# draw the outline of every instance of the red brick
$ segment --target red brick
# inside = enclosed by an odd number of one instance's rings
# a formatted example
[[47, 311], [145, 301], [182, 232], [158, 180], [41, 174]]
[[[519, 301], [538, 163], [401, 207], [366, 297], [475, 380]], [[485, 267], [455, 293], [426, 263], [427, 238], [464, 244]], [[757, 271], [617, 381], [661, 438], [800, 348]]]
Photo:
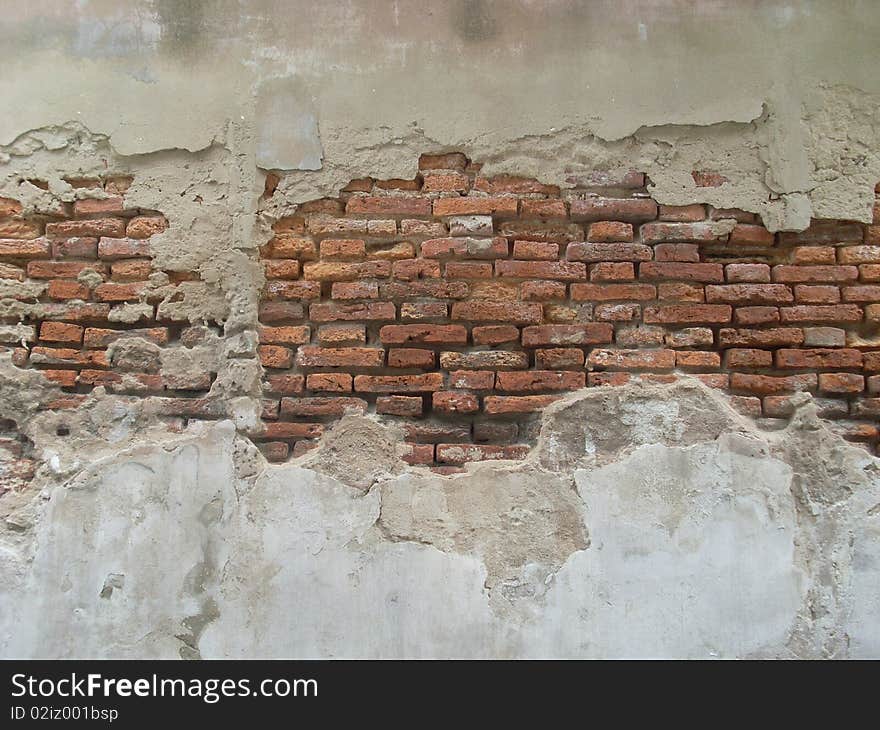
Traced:
[[829, 285], [807, 285], [799, 284], [794, 287], [795, 298], [797, 302], [809, 304], [835, 304], [840, 302], [841, 296], [839, 287]]
[[89, 258], [93, 259], [97, 257], [98, 238], [87, 238], [77, 237], [68, 239], [56, 240], [51, 241], [52, 257], [56, 259], [71, 258]]
[[496, 275], [503, 277], [530, 278], [542, 278], [566, 281], [583, 280], [587, 279], [587, 272], [585, 264], [562, 261], [528, 261], [500, 260], [495, 263]]
[[645, 323], [670, 324], [702, 324], [725, 323], [731, 321], [732, 309], [729, 305], [713, 304], [675, 305], [649, 306], [644, 308], [644, 319]]
[[639, 278], [648, 280], [673, 279], [708, 283], [715, 282], [724, 282], [724, 268], [721, 264], [705, 263], [688, 263], [647, 261], [639, 264]]
[[524, 199], [520, 201], [520, 217], [525, 218], [563, 219], [568, 217], [568, 209], [565, 201], [559, 200], [540, 200]]
[[428, 369], [434, 367], [435, 363], [435, 353], [431, 350], [412, 348], [391, 348], [388, 353], [388, 366], [399, 368], [413, 368]]
[[709, 243], [726, 239], [726, 235], [718, 235], [716, 225], [711, 223], [664, 223], [647, 223], [641, 226], [639, 233], [641, 241], [646, 244], [673, 242], [680, 242]]
[[804, 306], [784, 307], [780, 309], [781, 321], [785, 323], [804, 322], [857, 322], [862, 320], [863, 310], [855, 304], [844, 304], [840, 305], [820, 306]]
[[471, 291], [468, 283], [457, 281], [449, 282], [442, 280], [420, 280], [411, 282], [393, 282], [380, 284], [380, 295], [389, 298], [414, 298], [429, 297], [447, 299], [461, 299], [467, 297]]
[[376, 410], [378, 414], [402, 416], [418, 416], [422, 415], [423, 409], [423, 401], [421, 397], [415, 396], [405, 396], [394, 395], [390, 396], [381, 396], [376, 399]]
[[263, 255], [273, 258], [290, 259], [311, 260], [317, 258], [317, 248], [315, 244], [311, 239], [294, 236], [284, 235], [279, 235], [274, 238], [268, 243]]
[[449, 384], [450, 388], [477, 390], [489, 390], [494, 387], [495, 373], [490, 371], [458, 370], [454, 370], [449, 372]]
[[528, 367], [528, 358], [527, 353], [518, 351], [487, 350], [489, 351], [463, 352], [442, 352], [440, 356], [441, 369], [448, 370], [466, 369], [483, 370], [490, 369], [494, 370], [503, 369], [524, 369]]
[[366, 249], [364, 240], [354, 239], [325, 239], [320, 244], [319, 250], [321, 259], [332, 259], [354, 261], [361, 260], [366, 257]]
[[258, 444], [258, 447], [268, 461], [274, 463], [279, 463], [284, 461], [288, 458], [290, 449], [289, 445], [285, 442], [279, 441], [272, 441]]
[[318, 346], [304, 346], [299, 348], [296, 357], [296, 365], [302, 367], [358, 367], [367, 368], [382, 367], [384, 363], [384, 350], [377, 348], [356, 347], [338, 348], [326, 348]]
[[776, 351], [775, 358], [777, 367], [787, 369], [817, 369], [840, 368], [859, 368], [862, 364], [862, 353], [854, 349], [821, 349], [781, 349]]
[[735, 245], [759, 247], [766, 247], [773, 246], [775, 241], [775, 235], [768, 231], [762, 226], [756, 225], [739, 224], [734, 227], [729, 236], [728, 241], [731, 245]]
[[483, 345], [495, 345], [508, 342], [518, 342], [520, 334], [518, 328], [508, 325], [499, 325], [497, 326], [478, 326], [473, 328], [472, 332], [472, 336], [474, 344]]
[[694, 351], [677, 351], [675, 357], [675, 363], [677, 368], [688, 369], [708, 369], [719, 368], [721, 364], [720, 354], [714, 352]]
[[282, 346], [270, 345], [261, 345], [257, 348], [261, 364], [267, 368], [282, 369], [286, 369], [291, 367], [293, 363], [293, 352], [288, 348]]
[[[75, 387], [77, 382], [77, 371], [73, 370], [59, 370], [45, 369], [40, 371], [43, 376], [50, 381], [60, 387]], [[94, 372], [101, 372], [99, 371], [91, 371]]]
[[658, 217], [660, 221], [671, 222], [694, 222], [706, 219], [706, 210], [704, 205], [698, 204], [692, 204], [690, 205], [676, 206], [660, 205]]
[[653, 200], [646, 198], [635, 198], [621, 199], [592, 197], [592, 198], [570, 200], [570, 213], [572, 220], [595, 221], [624, 221], [635, 223], [654, 219], [657, 215], [658, 210], [657, 205]]
[[720, 348], [735, 347], [772, 347], [798, 345], [802, 344], [804, 340], [803, 332], [800, 328], [736, 329], [723, 328], [719, 332], [719, 344]]
[[161, 216], [135, 216], [128, 221], [125, 231], [125, 235], [130, 238], [139, 239], [145, 239], [162, 232], [167, 228], [167, 220]]
[[456, 237], [458, 238], [442, 238], [426, 240], [420, 246], [421, 256], [428, 258], [438, 258], [452, 255], [475, 259], [494, 259], [507, 256], [509, 252], [508, 241], [504, 237], [484, 238]]
[[663, 300], [685, 302], [695, 302], [699, 303], [705, 301], [704, 288], [700, 285], [681, 282], [662, 282], [657, 285], [657, 293], [658, 299]]
[[630, 302], [612, 304], [606, 303], [597, 304], [594, 310], [594, 319], [597, 321], [605, 321], [624, 322], [639, 319], [641, 312], [641, 305]]
[[75, 216], [84, 216], [97, 214], [101, 214], [105, 215], [110, 214], [121, 213], [124, 209], [124, 203], [122, 197], [118, 196], [112, 196], [105, 198], [85, 198], [74, 201], [73, 208], [73, 212]]
[[602, 243], [619, 242], [633, 242], [633, 228], [631, 224], [617, 221], [600, 221], [589, 224], [587, 239], [590, 242]]
[[359, 321], [394, 320], [396, 316], [396, 309], [394, 304], [390, 302], [366, 302], [368, 303], [349, 304], [325, 303], [309, 305], [309, 318], [316, 322], [349, 321]]
[[555, 243], [528, 241], [515, 241], [513, 248], [513, 256], [515, 259], [532, 260], [554, 260], [558, 258], [559, 254], [559, 244]]
[[308, 343], [310, 338], [310, 328], [307, 326], [287, 326], [275, 327], [261, 326], [259, 329], [259, 340], [261, 344], [272, 344], [295, 345]]
[[299, 423], [293, 422], [279, 421], [277, 422], [265, 423], [262, 435], [267, 438], [319, 438], [323, 432], [323, 425], [318, 423]]
[[499, 278], [498, 279], [474, 281], [470, 286], [470, 299], [489, 300], [497, 303], [509, 300], [514, 301], [521, 299], [520, 286], [519, 282]]
[[112, 279], [119, 281], [142, 281], [147, 280], [152, 272], [152, 262], [149, 260], [140, 260], [135, 259], [112, 262], [110, 271]]
[[417, 258], [409, 259], [394, 261], [392, 267], [392, 274], [395, 279], [407, 281], [426, 278], [439, 278], [441, 274], [440, 261]]
[[491, 262], [454, 262], [450, 261], [445, 264], [445, 275], [449, 278], [457, 278], [474, 279], [491, 278], [493, 274], [493, 266]]
[[582, 350], [571, 348], [549, 348], [535, 350], [535, 364], [538, 369], [576, 369], [584, 366], [584, 354]]
[[412, 325], [387, 325], [382, 327], [379, 333], [381, 341], [385, 344], [408, 344], [412, 343], [449, 344], [467, 344], [467, 331], [465, 327], [458, 325], [410, 324]]
[[151, 247], [149, 242], [142, 240], [107, 238], [100, 238], [98, 242], [98, 257], [105, 260], [111, 260], [127, 258], [151, 257]]
[[587, 357], [587, 367], [613, 368], [643, 370], [662, 370], [675, 368], [675, 350], [623, 350], [593, 349]]
[[613, 334], [613, 327], [605, 323], [585, 323], [570, 325], [547, 325], [524, 327], [522, 335], [522, 343], [524, 347], [530, 347], [554, 345], [586, 345], [611, 343]]
[[499, 442], [508, 442], [514, 440], [518, 435], [519, 430], [516, 423], [490, 420], [476, 421], [473, 424], [473, 439], [476, 443]]
[[841, 264], [867, 264], [880, 262], [880, 246], [874, 245], [864, 245], [862, 246], [846, 246], [837, 248], [837, 261]]
[[306, 385], [307, 389], [312, 391], [333, 392], [350, 392], [352, 389], [352, 375], [345, 373], [312, 373], [307, 376], [306, 381]]
[[734, 320], [737, 324], [746, 325], [752, 325], [778, 323], [780, 319], [778, 307], [760, 306], [753, 307], [739, 307], [734, 310]]
[[[658, 329], [661, 334], [660, 342], [665, 342], [670, 347], [689, 347], [712, 346], [714, 341], [714, 335], [711, 329], [707, 328], [695, 327], [697, 328], [686, 328], [673, 332], [666, 333], [662, 328], [647, 328], [653, 331]], [[617, 342], [620, 343], [620, 330], [618, 334]]]
[[320, 298], [321, 294], [321, 287], [319, 282], [294, 281], [278, 280], [270, 280], [266, 286], [266, 296], [268, 299], [275, 300], [281, 299], [285, 300], [306, 301]]
[[585, 284], [575, 283], [570, 286], [571, 300], [576, 301], [647, 300], [652, 300], [656, 298], [656, 287], [648, 284]]
[[859, 265], [860, 276], [860, 280], [864, 282], [880, 282], [880, 265], [877, 264]]
[[400, 220], [400, 230], [403, 235], [412, 236], [443, 237], [448, 231], [446, 224], [438, 221], [410, 220]]
[[556, 395], [532, 395], [530, 396], [488, 396], [484, 398], [484, 413], [491, 415], [533, 413], [547, 407], [560, 397]]
[[44, 322], [40, 325], [39, 336], [39, 340], [50, 342], [81, 343], [83, 335], [83, 327], [73, 324], [57, 322]]
[[730, 388], [736, 391], [745, 391], [765, 395], [773, 395], [817, 388], [817, 374], [806, 374], [787, 376], [772, 376], [753, 374], [731, 373]]
[[503, 392], [527, 392], [534, 393], [544, 391], [573, 390], [585, 387], [585, 376], [584, 372], [566, 371], [531, 370], [523, 372], [498, 372], [496, 378], [496, 389]]
[[652, 248], [641, 244], [619, 243], [572, 243], [566, 247], [566, 259], [574, 261], [581, 261], [594, 263], [604, 261], [650, 261], [653, 255]]
[[59, 279], [50, 281], [46, 293], [50, 298], [58, 300], [83, 300], [89, 298], [90, 291], [87, 286], [76, 281]]
[[397, 260], [411, 258], [415, 257], [415, 248], [412, 243], [406, 242], [398, 242], [400, 243], [390, 244], [372, 248], [367, 251], [367, 255], [368, 259]]
[[34, 221], [6, 219], [8, 220], [0, 220], [0, 238], [5, 239], [35, 239], [39, 237], [41, 233], [41, 228], [40, 224]]
[[818, 375], [818, 380], [819, 390], [827, 393], [844, 394], [861, 392], [864, 388], [864, 377], [858, 374], [844, 373], [823, 373]]
[[491, 194], [515, 194], [519, 195], [536, 194], [548, 196], [558, 196], [560, 191], [557, 186], [544, 184], [534, 179], [518, 176], [501, 175], [491, 178], [480, 176], [475, 179], [474, 189]]
[[696, 187], [719, 187], [724, 185], [728, 180], [728, 178], [721, 174], [716, 172], [706, 171], [692, 171], [692, 177]]
[[557, 299], [564, 299], [566, 296], [566, 286], [563, 282], [549, 281], [524, 281], [521, 286], [521, 298], [525, 301], [547, 301]]
[[685, 243], [671, 244], [658, 244], [653, 248], [654, 254], [654, 260], [660, 262], [673, 262], [696, 263], [700, 262], [699, 246], [695, 244], [683, 244]]
[[772, 367], [773, 355], [772, 351], [748, 348], [734, 348], [726, 351], [725, 356], [725, 365], [729, 368], [768, 368]]
[[431, 200], [426, 198], [401, 196], [383, 196], [379, 197], [365, 196], [351, 196], [346, 205], [346, 214], [379, 214], [397, 216], [431, 216]]
[[82, 303], [78, 304], [64, 303], [46, 304], [41, 306], [42, 315], [44, 319], [51, 320], [88, 321], [106, 321], [110, 311], [110, 305], [106, 304]]
[[451, 152], [453, 153], [422, 154], [419, 159], [419, 171], [436, 169], [449, 170], [464, 171], [468, 164], [468, 160], [465, 155], [459, 152]]
[[282, 397], [280, 404], [280, 416], [285, 417], [300, 417], [341, 416], [347, 413], [355, 413], [362, 414], [366, 412], [368, 404], [363, 399], [352, 397], [319, 397]]
[[20, 202], [10, 198], [0, 197], [0, 217], [8, 217], [20, 214], [23, 208]]
[[337, 282], [390, 276], [392, 265], [390, 261], [374, 260], [362, 262], [340, 262], [330, 261], [308, 262], [303, 265], [303, 277], [308, 280]]
[[331, 297], [334, 299], [345, 300], [368, 299], [377, 299], [379, 295], [379, 288], [377, 282], [365, 282], [335, 282], [332, 284]]
[[725, 268], [726, 279], [730, 283], [770, 283], [770, 267], [765, 264], [743, 263], [736, 263], [734, 264], [728, 264]]
[[862, 226], [858, 224], [843, 224], [832, 221], [813, 221], [805, 231], [799, 232], [783, 232], [779, 234], [779, 241], [781, 245], [800, 245], [804, 244], [811, 245], [833, 244], [853, 241], [861, 243], [863, 236]]
[[456, 172], [445, 172], [424, 175], [422, 188], [423, 192], [457, 192], [464, 193], [468, 192], [470, 185], [470, 179], [466, 175]]
[[603, 262], [590, 265], [590, 281], [630, 281], [635, 279], [635, 271], [633, 263], [629, 262]]
[[440, 391], [434, 393], [432, 397], [432, 407], [434, 411], [446, 414], [456, 414], [460, 413], [465, 414], [474, 413], [479, 410], [479, 402], [477, 397], [470, 393], [459, 391]]
[[121, 218], [100, 218], [95, 219], [50, 223], [46, 224], [46, 234], [51, 236], [68, 237], [76, 236], [121, 238], [125, 236], [126, 220]]
[[50, 253], [50, 243], [45, 239], [20, 240], [8, 239], [0, 239], [0, 259], [28, 259], [49, 257]]
[[95, 298], [101, 301], [109, 302], [130, 301], [137, 301], [146, 292], [146, 284], [142, 282], [137, 283], [128, 283], [124, 284], [104, 283], [97, 286], [94, 291]]
[[452, 319], [459, 320], [507, 322], [518, 324], [537, 324], [543, 320], [543, 307], [540, 303], [512, 302], [470, 301], [466, 302], [455, 302], [452, 306]]
[[403, 393], [412, 392], [431, 392], [442, 389], [443, 383], [443, 375], [438, 372], [415, 375], [379, 375], [375, 376], [357, 375], [354, 380], [355, 391], [360, 392]]
[[518, 199], [510, 197], [452, 197], [448, 198], [439, 198], [433, 202], [433, 214], [438, 217], [469, 215], [484, 215], [515, 216], [518, 211]]
[[709, 285], [705, 287], [706, 301], [710, 303], [727, 303], [737, 305], [767, 305], [789, 303], [795, 301], [790, 287], [777, 284], [729, 284], [727, 285]]
[[526, 458], [530, 450], [528, 445], [454, 444], [438, 444], [436, 448], [436, 457], [438, 462], [442, 463], [459, 465], [471, 462], [486, 460], [517, 460]]
[[803, 266], [777, 265], [772, 268], [772, 277], [774, 282], [793, 283], [840, 283], [858, 280], [859, 272], [857, 266]]
[[404, 443], [400, 457], [404, 462], [412, 465], [421, 464], [432, 464], [434, 460], [434, 444], [420, 444]]
[[761, 398], [733, 395], [729, 397], [730, 405], [738, 412], [746, 416], [757, 418], [762, 415], [762, 403]]
[[106, 348], [112, 343], [122, 338], [137, 337], [159, 345], [166, 345], [170, 339], [168, 329], [163, 327], [141, 328], [122, 330], [90, 327], [85, 329], [83, 340], [85, 347], [94, 348]]

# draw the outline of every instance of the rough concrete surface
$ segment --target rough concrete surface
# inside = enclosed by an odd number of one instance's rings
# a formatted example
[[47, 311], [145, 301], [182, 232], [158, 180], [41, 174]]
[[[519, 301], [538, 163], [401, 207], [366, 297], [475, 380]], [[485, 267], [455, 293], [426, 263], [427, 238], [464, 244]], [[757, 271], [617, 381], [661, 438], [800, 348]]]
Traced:
[[[203, 330], [198, 343], [161, 352], [163, 373], [216, 373], [209, 396], [216, 422], [194, 422], [177, 434], [160, 422], [149, 404], [96, 389], [77, 410], [38, 410], [59, 388], [0, 356], [0, 419], [12, 423], [37, 465], [33, 481], [0, 497], [0, 657], [877, 657], [880, 646], [880, 461], [828, 429], [807, 398], [784, 430], [764, 431], [699, 382], [589, 389], [566, 397], [543, 413], [537, 445], [526, 461], [481, 463], [451, 477], [413, 469], [397, 457], [398, 432], [378, 419], [350, 416], [324, 437], [318, 449], [287, 464], [269, 465], [243, 434], [259, 422], [261, 390], [255, 331], [263, 274], [254, 252], [271, 236], [270, 225], [301, 202], [337, 192], [354, 177], [412, 178], [420, 152], [459, 150], [486, 162], [482, 172], [529, 176], [563, 187], [577, 186], [593, 173], [647, 172], [655, 199], [669, 205], [700, 203], [758, 213], [769, 230], [804, 230], [812, 217], [869, 221], [880, 170], [879, 6], [872, 2], [626, 2], [427, 0], [319, 2], [278, 0], [21, 2], [5, 0], [0, 27], [4, 72], [0, 81], [0, 194], [23, 202], [26, 214], [46, 215], [92, 194], [64, 180], [112, 172], [135, 176], [125, 202], [165, 214], [169, 228], [152, 239], [157, 269], [199, 274], [163, 303], [167, 311]], [[113, 359], [138, 358], [152, 343], [132, 338], [110, 349]], [[39, 302], [7, 298], [0, 283], [0, 314], [39, 311]], [[723, 175], [721, 186], [697, 187], [694, 170]], [[269, 172], [280, 173], [277, 197], [262, 199]], [[132, 303], [115, 316], [135, 324], [144, 314]], [[149, 283], [160, 299], [168, 276], [160, 272]]]

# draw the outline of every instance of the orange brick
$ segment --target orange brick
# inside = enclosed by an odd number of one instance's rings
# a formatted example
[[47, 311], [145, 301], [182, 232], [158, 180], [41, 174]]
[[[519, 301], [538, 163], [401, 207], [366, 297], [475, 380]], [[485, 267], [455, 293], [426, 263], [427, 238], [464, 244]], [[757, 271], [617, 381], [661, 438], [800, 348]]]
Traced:
[[491, 278], [493, 274], [493, 267], [491, 262], [456, 262], [450, 261], [445, 264], [445, 276], [449, 278], [481, 279], [486, 278]]
[[624, 221], [634, 223], [651, 220], [657, 216], [658, 209], [655, 201], [645, 198], [633, 198], [621, 199], [592, 197], [584, 199], [570, 201], [570, 215], [573, 220], [593, 221], [597, 222], [606, 221]]
[[584, 366], [584, 355], [583, 351], [573, 348], [549, 348], [535, 350], [535, 364], [538, 369], [556, 370], [561, 369], [576, 369]]
[[503, 392], [529, 392], [533, 393], [545, 391], [574, 390], [585, 387], [585, 373], [572, 371], [529, 370], [524, 372], [498, 372], [496, 378], [496, 388]]
[[44, 239], [22, 240], [0, 239], [0, 259], [28, 259], [49, 257], [51, 248], [49, 242]]
[[860, 368], [862, 364], [862, 354], [859, 350], [851, 349], [830, 349], [819, 348], [815, 349], [780, 349], [775, 352], [776, 367], [786, 369], [817, 369], [840, 368]]
[[259, 340], [261, 344], [269, 344], [296, 345], [308, 343], [310, 338], [310, 328], [307, 326], [287, 326], [275, 327], [261, 326], [259, 329]]
[[537, 324], [543, 320], [543, 307], [540, 303], [514, 302], [471, 301], [467, 302], [455, 302], [452, 306], [451, 318], [455, 320], [486, 321], [520, 324]]
[[450, 388], [477, 390], [491, 390], [494, 386], [495, 376], [494, 372], [471, 370], [454, 370], [449, 372], [449, 384]]
[[454, 255], [474, 259], [493, 259], [507, 256], [509, 252], [508, 241], [504, 237], [484, 238], [453, 237], [426, 240], [420, 245], [421, 256], [428, 258], [437, 258]]
[[515, 216], [518, 211], [518, 199], [511, 197], [450, 197], [435, 200], [433, 206], [433, 215], [440, 217], [467, 215], [498, 215]]
[[425, 369], [434, 367], [435, 363], [435, 353], [431, 350], [412, 348], [391, 348], [388, 352], [388, 366], [400, 368], [418, 368]]
[[288, 374], [272, 374], [268, 376], [266, 380], [269, 391], [284, 394], [293, 394], [303, 392], [304, 376], [297, 374]]
[[332, 392], [350, 392], [352, 389], [352, 375], [345, 373], [312, 373], [307, 376], [306, 383], [306, 388], [313, 391]]
[[536, 260], [554, 260], [558, 258], [559, 254], [559, 244], [553, 243], [526, 241], [515, 241], [513, 248], [513, 256], [515, 259]]
[[396, 316], [396, 306], [390, 302], [366, 302], [355, 304], [341, 304], [331, 303], [311, 304], [309, 308], [309, 317], [316, 322], [347, 321], [359, 321], [394, 320]]
[[617, 221], [601, 221], [589, 224], [587, 240], [591, 242], [607, 243], [612, 242], [633, 242], [633, 228], [631, 224]]
[[138, 337], [160, 345], [168, 344], [169, 336], [168, 329], [163, 327], [141, 328], [121, 330], [105, 328], [98, 328], [88, 327], [84, 333], [83, 342], [86, 347], [101, 348], [109, 346], [112, 342], [125, 337]]
[[151, 247], [149, 242], [143, 240], [127, 239], [120, 239], [119, 238], [100, 238], [98, 242], [98, 258], [109, 260], [126, 258], [151, 257]]
[[110, 196], [110, 197], [98, 199], [94, 198], [86, 198], [74, 201], [73, 210], [75, 216], [83, 216], [97, 214], [108, 214], [121, 213], [124, 208], [123, 198], [119, 196]]
[[50, 236], [69, 237], [73, 236], [123, 238], [126, 230], [126, 220], [121, 218], [100, 218], [94, 219], [50, 223], [46, 224], [46, 234]]
[[142, 282], [138, 283], [128, 283], [124, 284], [104, 283], [97, 286], [94, 291], [95, 297], [100, 301], [110, 302], [127, 301], [137, 301], [146, 290], [146, 284]]
[[426, 278], [439, 278], [441, 275], [440, 262], [436, 260], [431, 260], [420, 258], [409, 259], [394, 261], [392, 267], [392, 274], [394, 278], [399, 280], [408, 281]]
[[531, 396], [487, 396], [484, 400], [484, 413], [491, 415], [516, 414], [531, 413], [539, 411], [558, 400], [559, 396], [551, 395], [533, 395]]
[[353, 397], [325, 396], [315, 397], [282, 397], [280, 403], [280, 417], [300, 417], [341, 416], [347, 413], [355, 413], [362, 414], [366, 412], [368, 404], [362, 399]]
[[424, 175], [422, 188], [423, 192], [457, 192], [464, 193], [468, 192], [470, 185], [470, 180], [467, 175], [457, 172], [438, 172]]
[[429, 392], [440, 390], [443, 384], [443, 377], [441, 373], [429, 373], [418, 375], [359, 375], [354, 378], [354, 391], [363, 392], [401, 393], [416, 392]]
[[817, 374], [807, 374], [787, 376], [773, 376], [738, 373], [732, 373], [730, 381], [731, 390], [743, 391], [766, 395], [771, 395], [817, 388]]
[[840, 283], [858, 280], [859, 271], [856, 266], [793, 266], [785, 264], [774, 266], [772, 270], [772, 278], [774, 282], [791, 283]]
[[378, 197], [357, 195], [350, 198], [346, 205], [346, 214], [377, 214], [397, 216], [431, 216], [431, 200], [426, 198], [402, 196], [384, 196]]
[[658, 244], [654, 246], [654, 260], [660, 262], [673, 262], [696, 263], [700, 262], [699, 246], [695, 244], [687, 244], [681, 243], [673, 244]]
[[296, 357], [296, 364], [301, 367], [353, 367], [374, 368], [383, 366], [385, 353], [383, 349], [362, 347], [327, 348], [316, 346], [304, 346], [299, 348]]
[[84, 300], [89, 298], [89, 287], [76, 281], [59, 279], [50, 281], [47, 290], [47, 294], [51, 299], [62, 300]]
[[113, 262], [111, 265], [111, 278], [118, 281], [143, 281], [149, 278], [152, 271], [152, 262], [149, 260], [141, 260], [134, 259]]
[[861, 392], [864, 388], [864, 377], [858, 374], [844, 373], [823, 373], [818, 375], [818, 384], [821, 391], [829, 393], [841, 394], [856, 393]]
[[651, 261], [653, 254], [652, 249], [646, 245], [631, 243], [570, 243], [566, 249], [566, 259], [573, 261], [582, 261], [592, 263], [607, 261], [629, 261], [633, 262], [642, 261]]
[[465, 352], [441, 352], [440, 357], [441, 368], [448, 370], [467, 369], [480, 370], [490, 369], [494, 370], [501, 369], [524, 369], [528, 367], [528, 357], [525, 352], [515, 351], [487, 350], [489, 351]]
[[341, 282], [367, 278], [388, 277], [391, 273], [391, 261], [374, 260], [362, 262], [345, 262], [325, 261], [305, 263], [303, 267], [303, 277], [308, 280]]
[[533, 278], [554, 279], [563, 281], [584, 280], [588, 277], [585, 264], [565, 261], [532, 261], [498, 260], [495, 265], [496, 275], [502, 277]]
[[587, 358], [587, 366], [594, 367], [644, 370], [663, 369], [672, 369], [675, 365], [675, 350], [625, 350], [593, 349]]
[[721, 264], [701, 263], [656, 262], [649, 261], [639, 264], [639, 278], [648, 280], [671, 279], [708, 283], [720, 283], [724, 281], [724, 268]]
[[471, 462], [486, 460], [517, 460], [526, 458], [530, 450], [530, 446], [524, 445], [461, 444], [438, 444], [436, 448], [436, 460], [441, 463], [459, 465]]
[[352, 261], [363, 260], [366, 256], [366, 248], [364, 240], [354, 239], [325, 239], [320, 244], [320, 254], [321, 258]]
[[721, 365], [721, 359], [719, 354], [714, 352], [694, 351], [680, 351], [676, 352], [675, 363], [677, 368], [690, 369], [708, 369], [719, 368]]
[[77, 371], [73, 370], [59, 370], [45, 369], [40, 371], [44, 377], [60, 387], [75, 387], [77, 380]]
[[284, 369], [290, 368], [293, 363], [293, 352], [288, 348], [282, 346], [272, 345], [260, 345], [258, 348], [258, 354], [262, 365], [267, 368]]
[[623, 300], [654, 300], [657, 294], [655, 286], [647, 284], [589, 284], [573, 283], [571, 287], [571, 300], [576, 301], [600, 301]]
[[447, 414], [465, 414], [474, 413], [479, 410], [479, 401], [477, 397], [471, 393], [460, 391], [441, 391], [433, 393], [432, 399], [432, 407], [437, 412]]
[[321, 294], [321, 286], [319, 282], [307, 281], [291, 281], [276, 279], [267, 282], [266, 289], [266, 297], [271, 300], [289, 300], [306, 301], [320, 298]]
[[44, 322], [40, 325], [39, 336], [40, 340], [50, 342], [80, 343], [82, 340], [84, 328], [80, 326], [72, 324], [59, 322]]
[[534, 281], [524, 281], [521, 285], [521, 297], [523, 301], [546, 301], [558, 299], [565, 299], [566, 295], [566, 286], [564, 282], [541, 280]]
[[264, 268], [266, 279], [297, 279], [300, 274], [300, 262], [297, 260], [284, 259], [280, 260], [270, 260], [264, 261]]
[[702, 220], [706, 218], [706, 211], [705, 206], [698, 204], [678, 206], [659, 205], [658, 220], [669, 222], [694, 222]]
[[727, 350], [725, 363], [727, 368], [768, 368], [772, 366], [773, 356], [772, 352], [765, 350], [746, 348], [735, 348]]
[[635, 272], [633, 262], [601, 262], [590, 266], [590, 281], [629, 281], [635, 279]]
[[156, 234], [163, 232], [167, 227], [167, 220], [162, 216], [148, 216], [136, 216], [129, 220], [125, 230], [125, 235], [130, 238], [137, 239], [146, 239]]
[[725, 323], [730, 321], [733, 309], [728, 305], [706, 304], [704, 305], [679, 305], [649, 306], [644, 308], [644, 319], [645, 323], [670, 324], [702, 324]]

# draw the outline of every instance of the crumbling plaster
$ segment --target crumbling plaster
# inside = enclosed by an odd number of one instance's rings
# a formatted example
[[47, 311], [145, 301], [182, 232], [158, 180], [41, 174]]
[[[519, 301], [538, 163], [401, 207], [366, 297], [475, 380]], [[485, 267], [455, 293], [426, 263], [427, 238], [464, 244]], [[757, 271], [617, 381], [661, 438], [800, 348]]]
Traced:
[[[645, 170], [659, 202], [737, 207], [760, 213], [770, 229], [802, 229], [812, 217], [869, 219], [874, 185], [880, 179], [879, 82], [873, 72], [880, 13], [874, 3], [457, 2], [99, 2], [9, 2], [2, 15], [4, 116], [0, 120], [0, 194], [23, 200], [32, 213], [91, 193], [63, 182], [68, 174], [134, 173], [126, 201], [165, 213], [170, 227], [154, 239], [158, 268], [201, 272], [179, 305], [192, 322], [220, 322], [175, 369], [217, 367], [212, 393], [226, 419], [172, 435], [157, 422], [146, 403], [122, 402], [99, 389], [76, 412], [36, 412], [35, 403], [52, 386], [0, 359], [0, 416], [14, 420], [41, 460], [32, 488], [0, 501], [0, 656], [876, 656], [880, 651], [880, 490], [875, 459], [827, 430], [805, 404], [784, 432], [762, 432], [731, 410], [722, 397], [693, 383], [667, 388], [637, 386], [576, 394], [545, 413], [538, 447], [524, 464], [480, 464], [453, 478], [414, 472], [396, 458], [393, 432], [369, 418], [343, 421], [316, 451], [288, 465], [268, 466], [241, 432], [258, 422], [259, 369], [253, 357], [261, 274], [254, 255], [274, 220], [298, 202], [336, 192], [354, 176], [412, 177], [421, 151], [459, 149], [485, 162], [485, 172], [532, 176], [566, 187], [595, 171]], [[692, 170], [711, 170], [729, 178], [722, 187], [695, 188]], [[268, 170], [284, 171], [274, 201], [260, 200]]]

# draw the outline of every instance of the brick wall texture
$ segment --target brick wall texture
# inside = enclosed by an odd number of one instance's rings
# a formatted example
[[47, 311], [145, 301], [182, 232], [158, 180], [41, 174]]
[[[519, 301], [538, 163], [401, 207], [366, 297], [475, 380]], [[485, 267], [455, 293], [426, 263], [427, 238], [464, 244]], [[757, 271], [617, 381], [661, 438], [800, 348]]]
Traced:
[[[414, 180], [355, 179], [335, 198], [305, 202], [274, 224], [274, 236], [259, 252], [266, 279], [259, 310], [259, 355], [264, 371], [263, 425], [253, 436], [269, 459], [279, 461], [307, 452], [329, 423], [350, 412], [382, 414], [401, 423], [408, 462], [451, 472], [470, 460], [524, 457], [534, 436], [536, 414], [562, 394], [584, 387], [622, 384], [635, 377], [666, 382], [685, 372], [731, 394], [736, 408], [755, 417], [784, 419], [791, 414], [791, 394], [809, 390], [824, 414], [849, 438], [876, 448], [880, 407], [880, 206], [875, 206], [873, 224], [816, 220], [805, 232], [772, 234], [752, 214], [697, 204], [680, 207], [659, 206], [647, 193], [645, 175], [633, 173], [614, 179], [599, 173], [578, 189], [564, 190], [529, 179], [486, 176], [461, 153], [422, 155]], [[187, 341], [188, 326], [164, 315], [155, 288], [145, 284], [154, 273], [149, 238], [167, 225], [160, 212], [126, 209], [123, 180], [81, 182], [101, 186], [111, 197], [74, 203], [65, 219], [24, 219], [15, 200], [0, 200], [0, 270], [5, 298], [44, 302], [37, 315], [16, 316], [16, 308], [2, 310], [7, 331], [24, 326], [25, 338], [9, 343], [16, 365], [38, 369], [67, 394], [49, 407], [72, 406], [97, 384], [124, 394], [167, 397], [169, 415], [211, 417], [196, 406], [212, 383], [210, 373], [198, 382], [175, 382], [174, 376], [107, 362], [107, 346], [133, 332], [163, 348]], [[134, 325], [114, 319], [113, 310], [136, 302], [153, 309]], [[696, 186], [722, 186], [726, 180], [710, 171], [694, 171]], [[198, 275], [164, 271], [170, 287]]]

